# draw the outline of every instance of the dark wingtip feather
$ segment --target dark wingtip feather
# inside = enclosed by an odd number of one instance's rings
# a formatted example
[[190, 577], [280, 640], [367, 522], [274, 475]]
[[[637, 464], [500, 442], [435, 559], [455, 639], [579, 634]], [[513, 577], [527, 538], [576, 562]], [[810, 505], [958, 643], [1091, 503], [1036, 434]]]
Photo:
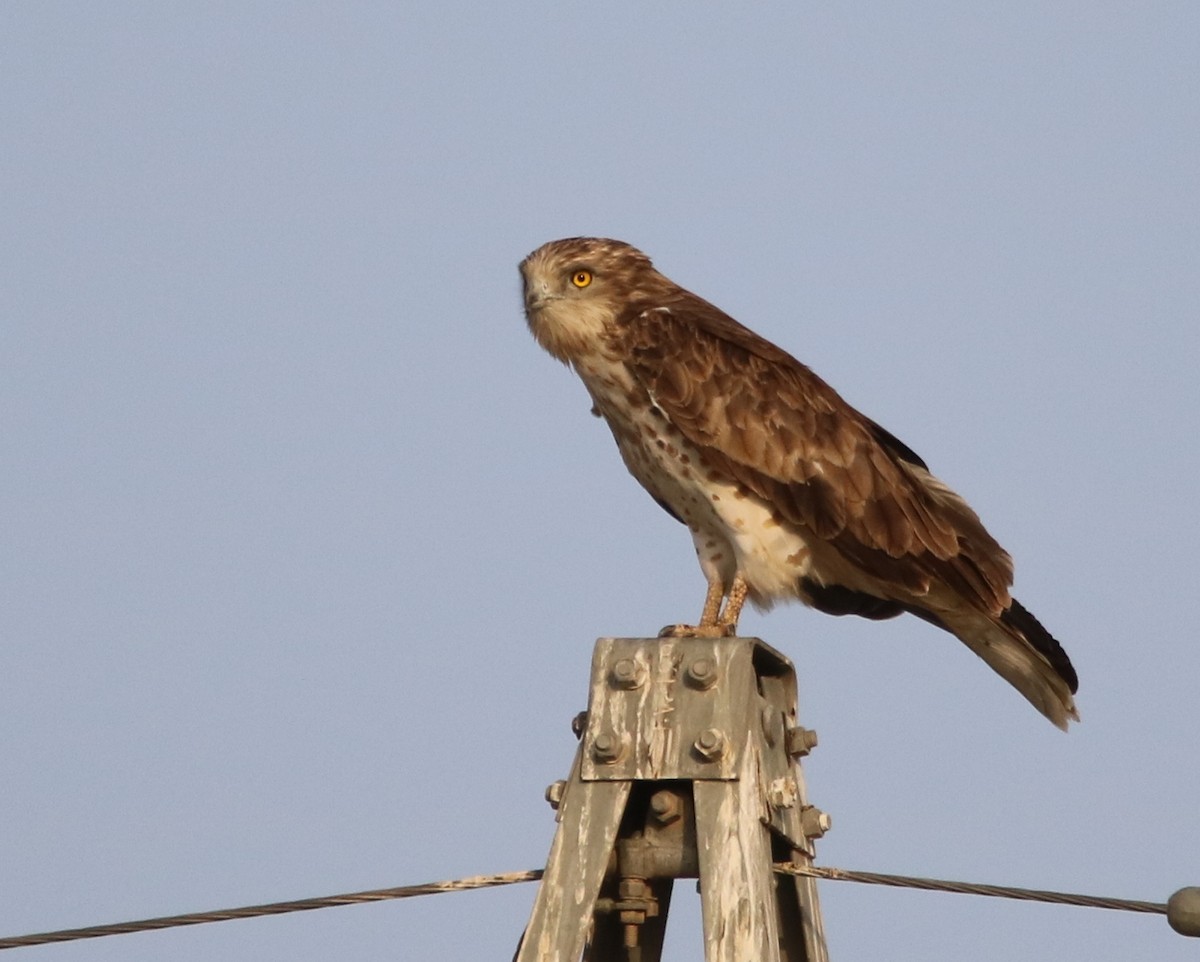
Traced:
[[866, 419], [872, 434], [876, 441], [901, 460], [925, 470], [929, 470], [925, 461], [903, 442], [880, 425], [872, 420]]
[[811, 578], [806, 577], [800, 580], [800, 586], [807, 596], [812, 607], [824, 613], [838, 616], [855, 615], [872, 620], [884, 620], [900, 615], [905, 609], [898, 603], [837, 585], [824, 585]]
[[1051, 666], [1067, 685], [1073, 695], [1078, 689], [1078, 678], [1075, 670], [1062, 646], [1023, 605], [1013, 598], [1010, 606], [1001, 613], [1001, 621], [1008, 626], [1020, 632], [1037, 652], [1043, 655]]

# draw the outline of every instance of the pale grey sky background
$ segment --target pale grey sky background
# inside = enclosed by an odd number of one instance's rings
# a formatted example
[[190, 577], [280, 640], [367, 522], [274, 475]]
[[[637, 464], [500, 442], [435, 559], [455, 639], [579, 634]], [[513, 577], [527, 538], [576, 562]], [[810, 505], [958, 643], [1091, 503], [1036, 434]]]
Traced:
[[[796, 660], [804, 719], [822, 738], [805, 768], [812, 800], [834, 816], [822, 864], [1161, 900], [1200, 877], [1200, 652], [1195, 640], [1200, 309], [1200, 7], [1193, 3], [559, 3], [5, 3], [0, 10], [0, 531], [0, 935], [542, 866], [554, 827], [541, 790], [568, 770], [595, 637], [646, 634], [697, 613], [704, 589], [688, 538], [629, 478], [578, 382], [532, 343], [522, 318], [515, 263], [549, 238], [595, 232], [636, 243], [667, 273], [794, 353], [917, 451], [974, 505], [1017, 561], [1017, 594], [1063, 642], [1080, 671], [1082, 724], [1064, 737], [953, 639], [914, 619], [874, 625], [787, 607], [742, 624]], [[509, 959], [535, 892], [527, 886], [14, 951], [13, 961]], [[1194, 960], [1200, 949], [1157, 918], [825, 883], [822, 895], [833, 960]], [[698, 957], [698, 909], [686, 882], [672, 911], [669, 959]]]

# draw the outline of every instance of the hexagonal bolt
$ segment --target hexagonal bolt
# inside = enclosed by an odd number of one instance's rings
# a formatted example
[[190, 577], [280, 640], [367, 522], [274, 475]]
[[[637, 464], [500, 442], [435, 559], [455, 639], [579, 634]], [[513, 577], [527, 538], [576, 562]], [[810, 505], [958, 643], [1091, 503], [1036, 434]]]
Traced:
[[566, 781], [561, 779], [552, 783], [546, 788], [544, 797], [552, 809], [558, 810], [564, 796], [567, 785]]
[[613, 666], [611, 672], [611, 679], [614, 686], [620, 689], [629, 690], [637, 689], [644, 684], [646, 673], [643, 667], [633, 658], [621, 658]]
[[791, 757], [796, 758], [808, 755], [812, 749], [818, 746], [818, 737], [816, 731], [797, 726], [787, 730], [786, 737], [787, 752]]
[[679, 797], [675, 792], [667, 790], [660, 790], [652, 795], [649, 805], [651, 814], [655, 821], [661, 825], [667, 825], [681, 818], [681, 802]]
[[725, 755], [729, 744], [724, 734], [719, 729], [711, 728], [702, 732], [694, 742], [694, 750], [705, 760], [711, 762], [717, 761]]
[[581, 711], [574, 716], [571, 722], [571, 730], [577, 739], [581, 738], [586, 729], [588, 721], [588, 711]]
[[619, 760], [624, 753], [624, 744], [621, 738], [611, 732], [602, 732], [593, 738], [592, 747], [592, 755], [595, 760], [604, 764], [612, 764]]
[[686, 677], [693, 687], [703, 690], [707, 690], [715, 685], [719, 677], [719, 670], [717, 664], [712, 658], [704, 656], [694, 659], [687, 668]]
[[804, 806], [801, 811], [801, 829], [807, 839], [821, 838], [832, 828], [831, 816], [813, 806]]

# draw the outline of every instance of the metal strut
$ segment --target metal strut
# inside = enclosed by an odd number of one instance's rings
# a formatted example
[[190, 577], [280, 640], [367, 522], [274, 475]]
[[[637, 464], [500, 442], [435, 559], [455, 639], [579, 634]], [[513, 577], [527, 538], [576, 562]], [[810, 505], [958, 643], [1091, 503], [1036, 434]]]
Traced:
[[814, 878], [775, 874], [773, 862], [812, 863], [814, 840], [828, 829], [828, 817], [807, 804], [798, 759], [816, 745], [815, 733], [796, 725], [796, 680], [790, 661], [757, 638], [601, 638], [594, 649], [588, 710], [579, 727], [581, 741], [568, 779], [550, 786], [546, 797], [557, 809], [558, 826], [530, 920], [514, 962], [655, 962], [659, 961], [674, 878], [699, 878], [707, 962], [828, 962]]

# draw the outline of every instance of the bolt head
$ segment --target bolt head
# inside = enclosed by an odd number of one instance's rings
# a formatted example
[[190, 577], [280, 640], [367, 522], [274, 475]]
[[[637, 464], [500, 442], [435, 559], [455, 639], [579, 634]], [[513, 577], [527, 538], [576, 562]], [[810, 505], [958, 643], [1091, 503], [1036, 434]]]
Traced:
[[830, 815], [813, 806], [805, 806], [801, 812], [801, 829], [807, 838], [821, 838], [832, 828], [832, 820]]
[[661, 790], [652, 795], [650, 801], [651, 814], [655, 821], [662, 825], [667, 825], [681, 818], [681, 805], [679, 796], [673, 791]]
[[600, 732], [592, 741], [592, 755], [596, 761], [606, 764], [612, 764], [619, 760], [624, 752], [624, 745], [622, 740], [615, 734], [608, 732]]
[[694, 749], [705, 761], [716, 762], [726, 754], [728, 747], [728, 742], [723, 732], [718, 729], [710, 728], [702, 732], [694, 742]]
[[631, 690], [641, 687], [645, 679], [645, 671], [634, 658], [621, 658], [613, 666], [611, 672], [611, 680], [618, 689]]
[[710, 689], [717, 682], [719, 674], [718, 668], [713, 658], [702, 656], [692, 661], [688, 667], [686, 674], [692, 686], [702, 690]]
[[560, 779], [550, 784], [545, 791], [545, 798], [552, 809], [558, 810], [564, 796], [567, 785], [566, 781]]
[[799, 726], [787, 729], [786, 742], [788, 754], [794, 758], [807, 756], [818, 743], [818, 737], [816, 731]]

